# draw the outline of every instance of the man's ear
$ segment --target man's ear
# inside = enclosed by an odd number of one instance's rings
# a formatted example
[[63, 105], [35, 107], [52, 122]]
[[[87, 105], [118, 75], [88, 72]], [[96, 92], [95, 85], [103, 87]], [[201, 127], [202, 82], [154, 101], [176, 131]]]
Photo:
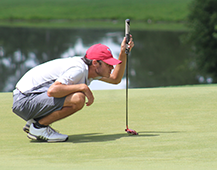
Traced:
[[98, 64], [97, 60], [93, 59], [92, 61], [92, 65], [95, 66], [99, 65]]

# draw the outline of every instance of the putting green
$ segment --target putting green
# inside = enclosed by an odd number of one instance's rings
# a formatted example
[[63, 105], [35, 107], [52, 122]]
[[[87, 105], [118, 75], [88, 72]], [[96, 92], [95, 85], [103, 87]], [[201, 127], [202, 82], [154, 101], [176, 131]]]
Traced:
[[57, 170], [61, 168], [65, 170], [74, 169], [115, 169], [119, 170], [138, 169], [146, 169], [151, 170], [155, 169], [166, 170], [214, 170], [217, 166], [217, 135], [216, 131], [217, 127], [217, 103], [217, 85], [205, 85], [203, 86], [186, 86], [161, 88], [129, 89], [129, 127], [139, 132], [139, 136], [130, 136], [124, 131], [125, 127], [125, 90], [112, 90], [94, 91], [95, 101], [92, 106], [86, 107], [81, 111], [70, 117], [53, 124], [53, 127], [63, 133], [69, 135], [69, 140], [64, 143], [51, 143], [31, 142], [26, 136], [22, 129], [25, 122], [12, 113], [11, 109], [12, 101], [12, 93], [0, 93], [1, 110], [0, 112], [1, 122], [0, 135], [1, 133], [0, 146], [0, 169], [4, 170], [47, 169]]

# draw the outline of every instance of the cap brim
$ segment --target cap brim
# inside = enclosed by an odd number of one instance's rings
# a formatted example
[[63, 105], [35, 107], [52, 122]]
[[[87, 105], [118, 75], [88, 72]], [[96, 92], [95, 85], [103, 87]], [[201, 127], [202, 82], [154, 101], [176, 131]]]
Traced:
[[111, 65], [117, 65], [123, 62], [114, 58], [110, 58], [109, 59], [105, 59], [101, 60], [108, 64]]

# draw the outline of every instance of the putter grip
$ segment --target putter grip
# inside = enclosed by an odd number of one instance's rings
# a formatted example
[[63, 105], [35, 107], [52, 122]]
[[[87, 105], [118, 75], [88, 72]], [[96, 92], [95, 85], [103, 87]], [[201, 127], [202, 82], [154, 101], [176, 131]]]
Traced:
[[126, 43], [126, 48], [125, 53], [128, 54], [129, 52], [128, 45], [127, 45], [130, 40], [130, 19], [126, 19], [125, 22], [125, 29]]

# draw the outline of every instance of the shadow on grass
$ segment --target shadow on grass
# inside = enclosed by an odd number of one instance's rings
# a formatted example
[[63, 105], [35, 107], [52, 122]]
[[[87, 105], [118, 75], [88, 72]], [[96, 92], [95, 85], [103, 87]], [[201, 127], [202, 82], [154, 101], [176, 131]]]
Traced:
[[116, 140], [124, 137], [155, 137], [160, 135], [158, 134], [144, 134], [134, 135], [130, 135], [126, 133], [116, 134], [110, 134], [94, 133], [87, 133], [89, 134], [84, 134], [70, 135], [68, 141], [66, 142], [79, 143], [96, 142], [100, 142]]
[[[140, 130], [139, 135], [133, 135], [126, 133], [115, 134], [111, 134], [93, 133], [81, 134], [73, 135], [69, 135], [69, 137], [67, 141], [65, 142], [77, 143], [81, 143], [96, 142], [100, 142], [111, 141], [119, 139], [125, 137], [123, 138], [132, 137], [136, 138], [139, 137], [156, 137], [161, 135], [159, 134], [168, 133], [182, 133], [179, 131], [141, 131]], [[43, 141], [36, 141], [32, 140], [31, 142], [33, 143], [37, 143], [42, 142], [43, 144]]]
[[181, 131], [142, 131], [138, 133], [141, 133], [139, 134], [146, 133], [160, 133], [158, 134], [165, 133], [181, 133]]

